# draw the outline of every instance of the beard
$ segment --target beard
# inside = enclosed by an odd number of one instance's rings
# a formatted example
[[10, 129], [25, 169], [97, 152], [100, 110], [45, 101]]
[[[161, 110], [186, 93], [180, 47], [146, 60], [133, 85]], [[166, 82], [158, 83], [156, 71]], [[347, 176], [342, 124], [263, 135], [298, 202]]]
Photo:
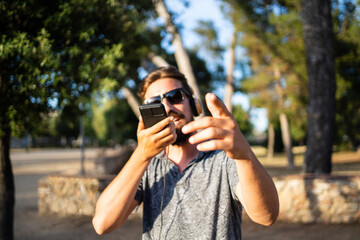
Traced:
[[171, 144], [174, 145], [178, 145], [178, 146], [182, 145], [187, 142], [187, 141], [191, 135], [192, 134], [186, 134], [182, 133], [181, 129], [176, 129], [177, 138], [176, 139], [174, 143]]
[[[177, 137], [174, 143], [171, 144], [174, 145], [182, 145], [187, 142], [190, 136], [191, 136], [191, 132], [190, 134], [183, 134], [181, 130], [183, 126], [189, 122], [190, 121], [186, 121], [185, 115], [181, 113], [173, 111], [169, 111], [169, 116], [172, 116], [179, 121], [181, 121], [181, 123], [176, 127], [176, 131]], [[192, 118], [191, 122], [193, 120]]]

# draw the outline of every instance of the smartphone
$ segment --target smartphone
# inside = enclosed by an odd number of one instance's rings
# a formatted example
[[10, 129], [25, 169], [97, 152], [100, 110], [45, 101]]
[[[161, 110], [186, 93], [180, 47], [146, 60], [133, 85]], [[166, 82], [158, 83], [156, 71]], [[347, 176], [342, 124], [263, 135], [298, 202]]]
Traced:
[[167, 116], [164, 105], [161, 103], [156, 103], [154, 104], [150, 104], [140, 105], [139, 108], [142, 118], [146, 128], [148, 128], [152, 126], [158, 122], [166, 118]]

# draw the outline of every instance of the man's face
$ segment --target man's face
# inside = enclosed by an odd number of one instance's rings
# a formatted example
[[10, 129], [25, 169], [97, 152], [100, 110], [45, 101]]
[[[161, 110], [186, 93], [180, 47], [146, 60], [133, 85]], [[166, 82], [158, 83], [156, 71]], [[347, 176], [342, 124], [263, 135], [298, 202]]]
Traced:
[[[193, 120], [193, 116], [188, 97], [184, 93], [184, 100], [178, 103], [173, 104], [168, 101], [168, 99], [164, 98], [162, 100], [162, 104], [164, 105], [166, 112], [168, 116], [173, 116], [176, 130], [178, 137], [176, 142], [180, 141], [181, 142], [187, 140], [188, 136], [183, 136], [181, 129], [184, 125]], [[172, 90], [182, 88], [182, 83], [176, 79], [168, 78], [163, 78], [156, 81], [149, 85], [146, 91], [145, 95], [145, 99], [147, 99], [167, 93]]]

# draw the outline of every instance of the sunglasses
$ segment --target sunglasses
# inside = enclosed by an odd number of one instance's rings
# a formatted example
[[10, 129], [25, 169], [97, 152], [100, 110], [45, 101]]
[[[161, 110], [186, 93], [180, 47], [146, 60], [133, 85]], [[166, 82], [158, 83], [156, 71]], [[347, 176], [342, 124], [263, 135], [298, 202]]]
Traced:
[[161, 103], [164, 98], [166, 98], [169, 103], [172, 104], [172, 105], [181, 103], [184, 99], [184, 94], [186, 94], [186, 93], [182, 88], [178, 88], [157, 96], [151, 97], [145, 100], [144, 103], [144, 104], [148, 104]]

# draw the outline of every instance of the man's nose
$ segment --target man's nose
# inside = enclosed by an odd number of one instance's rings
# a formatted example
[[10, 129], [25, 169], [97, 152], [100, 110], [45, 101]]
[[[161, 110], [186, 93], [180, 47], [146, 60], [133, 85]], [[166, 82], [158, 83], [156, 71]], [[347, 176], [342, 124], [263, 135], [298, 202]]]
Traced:
[[170, 110], [174, 110], [174, 106], [165, 98], [163, 98], [162, 101], [162, 103], [164, 106], [167, 114], [169, 114]]

